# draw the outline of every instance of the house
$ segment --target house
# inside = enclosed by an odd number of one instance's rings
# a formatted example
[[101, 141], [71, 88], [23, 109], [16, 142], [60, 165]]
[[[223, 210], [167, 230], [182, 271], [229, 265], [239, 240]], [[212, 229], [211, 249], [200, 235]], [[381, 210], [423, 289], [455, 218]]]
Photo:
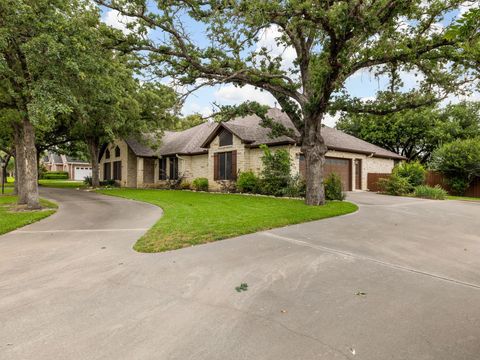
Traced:
[[[100, 176], [102, 180], [115, 179], [120, 186], [137, 188], [159, 186], [171, 180], [181, 179], [190, 183], [196, 178], [203, 177], [209, 179], [209, 189], [213, 191], [221, 190], [223, 182], [236, 179], [238, 173], [250, 170], [258, 174], [262, 168], [261, 158], [263, 154], [260, 145], [265, 144], [272, 149], [286, 149], [291, 155], [293, 173], [301, 175], [305, 173], [305, 160], [299, 145], [291, 136], [270, 137], [270, 130], [261, 126], [261, 119], [254, 114], [218, 124], [207, 122], [181, 132], [165, 132], [159, 147], [155, 149], [143, 142], [132, 138], [118, 140], [103, 147], [100, 156]], [[345, 191], [367, 189], [367, 173], [390, 173], [396, 162], [404, 159], [404, 157], [329, 127], [324, 127], [322, 130], [328, 149], [325, 168], [326, 173], [335, 172], [339, 174]], [[269, 110], [268, 116], [298, 134], [290, 119], [282, 110], [274, 108]]]
[[69, 173], [69, 179], [74, 180], [84, 180], [84, 178], [88, 176], [92, 177], [92, 168], [91, 164], [87, 161], [76, 159], [72, 157], [58, 154], [54, 152], [47, 152], [45, 156], [40, 159], [41, 164], [45, 167], [47, 171], [61, 171]]

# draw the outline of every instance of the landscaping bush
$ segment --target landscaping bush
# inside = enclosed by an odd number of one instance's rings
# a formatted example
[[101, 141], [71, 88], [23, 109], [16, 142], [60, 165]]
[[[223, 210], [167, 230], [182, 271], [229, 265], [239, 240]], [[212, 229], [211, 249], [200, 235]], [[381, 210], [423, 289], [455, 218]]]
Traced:
[[239, 192], [246, 193], [256, 193], [259, 191], [260, 183], [260, 179], [251, 171], [248, 171], [244, 172], [240, 172], [239, 176], [238, 177], [236, 185]]
[[382, 178], [378, 180], [378, 185], [383, 192], [389, 194], [389, 195], [402, 196], [411, 194], [414, 188], [410, 183], [408, 178], [403, 177], [393, 174], [388, 178]]
[[420, 185], [414, 188], [414, 195], [415, 197], [431, 199], [439, 200], [443, 200], [447, 198], [448, 193], [442, 188], [438, 185], [434, 186], [436, 187], [431, 187], [427, 185]]
[[93, 180], [91, 176], [86, 176], [84, 179], [84, 184], [91, 187], [93, 183]]
[[339, 175], [335, 173], [330, 173], [324, 181], [325, 197], [328, 200], [341, 200], [341, 201], [345, 199], [345, 194], [342, 190], [342, 186], [341, 179]]
[[444, 145], [433, 152], [432, 159], [430, 164], [433, 169], [439, 171], [446, 176], [448, 185], [455, 194], [460, 195], [464, 194], [474, 179], [480, 176], [480, 138], [473, 138], [475, 139], [459, 140]]
[[423, 165], [416, 161], [414, 162], [402, 162], [396, 165], [392, 171], [392, 175], [407, 179], [411, 186], [414, 187], [420, 185], [424, 183], [427, 172]]
[[206, 178], [195, 178], [192, 184], [193, 188], [197, 191], [208, 191], [208, 179]]
[[109, 180], [104, 180], [100, 181], [100, 186], [117, 186], [117, 184], [115, 180], [111, 179]]
[[305, 181], [300, 175], [296, 175], [290, 179], [290, 181], [288, 185], [284, 190], [284, 194], [282, 195], [289, 197], [305, 197], [306, 193], [306, 185]]
[[264, 153], [262, 157], [263, 169], [261, 173], [261, 178], [260, 185], [261, 193], [268, 195], [280, 196], [284, 195], [286, 189], [289, 185], [292, 179], [291, 174], [291, 160], [289, 152], [283, 149], [277, 150], [273, 153], [265, 144], [260, 146]]
[[[180, 184], [180, 188], [183, 190], [188, 190], [192, 189], [192, 184], [188, 183], [190, 182], [185, 181]], [[208, 189], [208, 185], [207, 183], [207, 187]]]
[[42, 179], [59, 180], [68, 180], [69, 176], [68, 172], [60, 171], [48, 171], [43, 173]]

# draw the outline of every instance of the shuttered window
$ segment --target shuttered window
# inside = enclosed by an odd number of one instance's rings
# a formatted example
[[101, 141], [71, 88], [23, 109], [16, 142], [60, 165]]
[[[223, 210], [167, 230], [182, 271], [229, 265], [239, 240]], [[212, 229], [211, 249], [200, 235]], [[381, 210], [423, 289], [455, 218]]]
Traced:
[[116, 161], [114, 162], [113, 163], [113, 179], [116, 180], [121, 180], [122, 176], [121, 175], [122, 162], [120, 161]]
[[228, 152], [216, 153], [214, 159], [214, 180], [235, 180], [236, 178], [237, 170], [236, 151]]
[[103, 175], [104, 180], [111, 180], [111, 163], [104, 163], [104, 171]]
[[167, 178], [167, 158], [163, 158], [159, 159], [159, 180], [166, 180]]

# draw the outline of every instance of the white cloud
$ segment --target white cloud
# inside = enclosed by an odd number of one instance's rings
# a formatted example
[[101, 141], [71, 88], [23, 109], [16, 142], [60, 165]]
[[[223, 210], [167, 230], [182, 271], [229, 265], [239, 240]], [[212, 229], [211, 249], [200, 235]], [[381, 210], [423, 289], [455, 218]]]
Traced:
[[255, 101], [263, 105], [268, 105], [273, 107], [276, 102], [275, 98], [268, 92], [259, 90], [259, 89], [249, 85], [240, 88], [233, 85], [226, 85], [221, 87], [215, 91], [214, 96], [216, 102], [221, 105], [231, 105], [238, 104], [242, 103], [246, 101]]
[[459, 12], [458, 16], [461, 17], [471, 9], [476, 8], [478, 8], [478, 4], [479, 5], [477, 1], [466, 1], [459, 6]]
[[192, 102], [188, 102], [181, 111], [186, 115], [197, 114], [203, 115], [202, 116], [206, 117], [210, 116], [213, 112], [213, 111], [212, 107], [207, 106], [194, 101]]
[[121, 31], [125, 34], [129, 35], [128, 34], [132, 33], [132, 30], [127, 27], [128, 24], [135, 22], [133, 18], [123, 15], [116, 10], [111, 9], [105, 13], [103, 17], [103, 21], [108, 25], [116, 29], [122, 30]]
[[338, 111], [335, 115], [325, 114], [325, 115], [322, 122], [325, 125], [331, 127], [335, 127], [336, 123], [340, 117], [340, 113]]

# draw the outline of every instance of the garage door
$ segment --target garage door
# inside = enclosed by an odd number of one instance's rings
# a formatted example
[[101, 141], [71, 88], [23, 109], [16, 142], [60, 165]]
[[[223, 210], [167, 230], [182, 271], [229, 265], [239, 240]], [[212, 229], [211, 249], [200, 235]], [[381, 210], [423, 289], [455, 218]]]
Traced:
[[349, 159], [333, 158], [327, 157], [324, 170], [325, 170], [325, 177], [331, 173], [335, 173], [339, 175], [341, 179], [342, 183], [342, 187], [344, 191], [351, 191], [351, 162]]
[[[338, 174], [341, 179], [344, 192], [345, 191], [352, 191], [351, 182], [351, 160], [349, 159], [326, 157], [325, 169], [325, 177], [333, 172]], [[305, 162], [305, 158], [302, 153], [299, 157], [299, 170], [301, 176], [305, 176], [306, 169]]]
[[75, 167], [74, 176], [74, 180], [84, 180], [86, 176], [90, 177], [92, 176], [92, 172], [91, 168], [87, 167], [83, 167], [79, 166], [80, 167]]

